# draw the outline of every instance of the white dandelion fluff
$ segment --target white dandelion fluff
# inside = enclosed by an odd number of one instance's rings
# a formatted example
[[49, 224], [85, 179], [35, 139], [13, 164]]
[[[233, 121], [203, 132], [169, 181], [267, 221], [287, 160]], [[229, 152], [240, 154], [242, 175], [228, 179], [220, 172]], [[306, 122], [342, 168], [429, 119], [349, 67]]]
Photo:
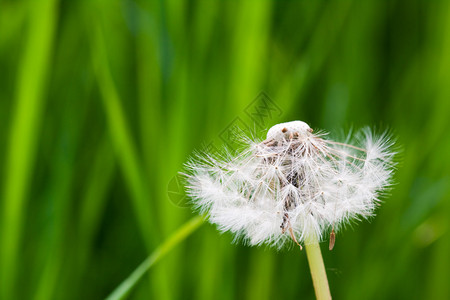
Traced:
[[337, 231], [350, 221], [364, 219], [372, 216], [383, 192], [390, 186], [393, 169], [393, 159], [392, 142], [386, 134], [376, 136], [368, 129], [363, 130], [353, 138], [357, 146], [326, 139], [326, 133], [314, 134], [312, 129], [303, 121], [294, 121], [276, 125], [269, 129], [265, 141], [253, 141], [247, 138], [245, 150], [234, 156], [229, 153], [220, 157], [205, 153], [199, 155], [187, 163], [187, 190], [195, 206], [203, 213], [208, 213], [210, 223], [215, 223], [221, 231], [229, 231], [235, 233], [237, 239], [242, 238], [252, 245], [264, 244], [281, 247], [291, 240], [297, 243], [304, 243], [312, 235], [321, 240], [326, 232]]

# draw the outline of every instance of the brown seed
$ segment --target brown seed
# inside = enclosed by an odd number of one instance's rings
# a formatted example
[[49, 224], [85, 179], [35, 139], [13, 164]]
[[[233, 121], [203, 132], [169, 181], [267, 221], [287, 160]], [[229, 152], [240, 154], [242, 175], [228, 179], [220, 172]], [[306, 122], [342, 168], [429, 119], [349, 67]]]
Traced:
[[287, 128], [283, 128], [282, 131], [284, 133], [285, 133], [289, 130]]
[[331, 234], [330, 235], [329, 248], [330, 252], [334, 247], [335, 243], [335, 234], [334, 229], [333, 227]]

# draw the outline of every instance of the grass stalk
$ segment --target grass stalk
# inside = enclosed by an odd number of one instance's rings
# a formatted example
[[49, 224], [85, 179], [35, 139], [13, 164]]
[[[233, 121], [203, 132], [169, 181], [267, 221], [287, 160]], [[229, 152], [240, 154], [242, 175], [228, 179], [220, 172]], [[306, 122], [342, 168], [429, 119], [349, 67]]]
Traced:
[[22, 229], [25, 220], [26, 202], [27, 193], [36, 155], [40, 124], [42, 120], [41, 115], [45, 102], [44, 92], [51, 58], [53, 39], [57, 14], [57, 0], [36, 1], [29, 9], [29, 31], [25, 44], [18, 73], [15, 110], [12, 117], [8, 145], [9, 147], [6, 162], [3, 204], [1, 222], [1, 228], [0, 283], [1, 299], [14, 299], [14, 286], [18, 272], [20, 247], [22, 239]]
[[91, 37], [93, 56], [94, 69], [98, 79], [99, 85], [111, 138], [115, 150], [119, 165], [122, 169], [133, 200], [133, 205], [143, 237], [147, 247], [151, 247], [157, 238], [158, 234], [156, 223], [150, 206], [150, 192], [147, 185], [147, 180], [141, 164], [137, 149], [131, 135], [129, 125], [122, 106], [122, 102], [112, 76], [108, 60], [108, 55], [103, 34], [102, 29], [100, 24], [95, 24], [95, 33]]
[[197, 216], [186, 223], [173, 234], [169, 238], [153, 251], [153, 253], [137, 267], [133, 273], [120, 284], [106, 299], [109, 300], [116, 300], [125, 299], [130, 292], [136, 285], [149, 269], [169, 252], [197, 229], [204, 221], [203, 217]]

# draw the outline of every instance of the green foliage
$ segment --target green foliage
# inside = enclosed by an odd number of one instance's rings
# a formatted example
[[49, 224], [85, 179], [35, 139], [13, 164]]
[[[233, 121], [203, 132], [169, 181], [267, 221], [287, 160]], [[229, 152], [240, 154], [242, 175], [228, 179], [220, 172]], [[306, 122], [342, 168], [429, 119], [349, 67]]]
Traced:
[[[276, 123], [298, 119], [331, 132], [369, 125], [392, 129], [402, 148], [395, 186], [372, 221], [359, 224], [337, 236], [335, 249], [330, 252], [322, 245], [332, 294], [337, 299], [449, 299], [450, 257], [449, 215], [450, 211], [450, 138], [450, 3], [445, 1], [148, 1], [138, 0], [22, 1], [0, 0], [0, 299], [100, 299], [106, 297], [146, 259], [158, 246], [194, 215], [182, 194], [176, 176], [193, 150], [207, 145], [219, 148], [227, 141], [230, 124], [238, 124], [262, 138], [265, 129]], [[131, 292], [129, 299], [312, 299], [314, 294], [305, 256], [298, 248], [279, 252], [232, 243], [232, 235], [218, 233], [213, 225], [205, 224], [159, 261]], [[264, 118], [252, 115], [263, 103], [273, 105]]]

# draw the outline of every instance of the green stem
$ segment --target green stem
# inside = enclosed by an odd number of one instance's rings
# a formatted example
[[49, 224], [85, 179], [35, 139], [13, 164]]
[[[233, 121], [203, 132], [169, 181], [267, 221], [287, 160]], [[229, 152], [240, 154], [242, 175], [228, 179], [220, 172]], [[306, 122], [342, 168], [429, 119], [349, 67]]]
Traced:
[[314, 286], [316, 296], [317, 300], [328, 300], [332, 298], [330, 292], [326, 273], [321, 252], [318, 240], [316, 236], [311, 236], [306, 242], [305, 246], [311, 274]]
[[105, 300], [114, 300], [125, 299], [131, 290], [152, 266], [158, 261], [173, 248], [180, 243], [187, 237], [192, 233], [202, 224], [204, 220], [202, 216], [197, 216], [192, 219], [186, 223], [177, 231], [158, 247], [154, 250], [152, 254], [139, 265], [132, 274], [121, 283]]

